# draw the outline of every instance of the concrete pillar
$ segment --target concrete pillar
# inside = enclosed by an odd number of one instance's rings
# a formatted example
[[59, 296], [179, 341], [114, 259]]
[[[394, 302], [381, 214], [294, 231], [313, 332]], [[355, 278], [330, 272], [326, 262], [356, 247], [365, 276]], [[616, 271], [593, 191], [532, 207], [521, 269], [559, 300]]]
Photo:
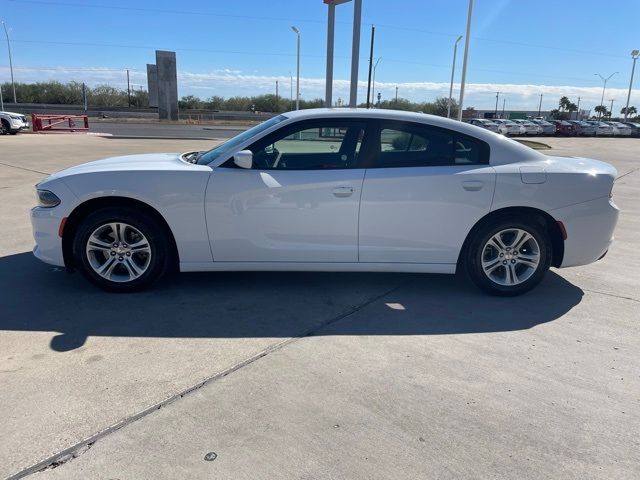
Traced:
[[176, 56], [175, 52], [165, 51], [156, 51], [156, 60], [158, 84], [158, 111], [160, 120], [167, 120], [178, 121], [178, 103], [177, 80]]
[[149, 106], [156, 108], [158, 107], [158, 87], [157, 66], [154, 64], [147, 64], [147, 76], [148, 86]]

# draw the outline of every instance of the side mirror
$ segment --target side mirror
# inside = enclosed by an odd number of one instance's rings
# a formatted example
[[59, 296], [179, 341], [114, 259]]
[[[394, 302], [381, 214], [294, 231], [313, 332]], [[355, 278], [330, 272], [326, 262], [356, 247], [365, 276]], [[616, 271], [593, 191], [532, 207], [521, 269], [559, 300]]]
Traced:
[[243, 150], [236, 153], [233, 157], [234, 164], [241, 168], [246, 169], [251, 169], [253, 166], [253, 155], [252, 151], [248, 150]]

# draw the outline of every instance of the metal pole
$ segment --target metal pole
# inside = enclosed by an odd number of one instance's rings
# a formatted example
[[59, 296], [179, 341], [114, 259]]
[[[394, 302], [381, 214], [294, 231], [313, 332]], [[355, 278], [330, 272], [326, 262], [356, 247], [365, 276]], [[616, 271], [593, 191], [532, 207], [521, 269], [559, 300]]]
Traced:
[[370, 108], [371, 90], [372, 71], [373, 65], [373, 51], [374, 47], [375, 27], [373, 24], [371, 27], [371, 38], [370, 49], [369, 64], [368, 75], [367, 94], [366, 109]]
[[581, 120], [580, 109], [579, 110], [580, 105], [581, 97], [578, 97], [577, 107], [576, 118], [577, 120]]
[[462, 119], [463, 106], [467, 67], [468, 59], [468, 55], [470, 39], [471, 24], [473, 9], [473, 0], [469, 0], [469, 4], [467, 20], [465, 43], [462, 72], [459, 104], [458, 119], [460, 122]]
[[543, 94], [540, 94], [540, 100], [539, 105], [538, 116], [541, 116], [541, 112], [542, 102]]
[[453, 87], [455, 71], [457, 51], [457, 47], [459, 42], [464, 36], [458, 36], [458, 37], [454, 44], [453, 56], [451, 76], [450, 85], [449, 97], [448, 101], [447, 114], [447, 118], [450, 118], [451, 107], [452, 103], [452, 99]]
[[505, 110], [506, 98], [503, 97], [503, 101], [502, 112], [501, 118], [503, 118], [504, 120], [505, 114]]
[[83, 82], [82, 86], [83, 106], [84, 113], [86, 114], [88, 109], [87, 100], [86, 90], [86, 86], [84, 82]]
[[335, 4], [328, 4], [328, 17], [327, 40], [327, 52], [326, 71], [325, 94], [325, 107], [332, 108], [332, 95], [333, 73], [334, 47], [335, 16]]
[[633, 50], [631, 53], [633, 60], [632, 69], [629, 87], [626, 103], [625, 109], [624, 120], [627, 121], [628, 113], [630, 98], [633, 82], [635, 67], [638, 56], [640, 56], [640, 50]]
[[17, 103], [17, 99], [15, 86], [13, 69], [12, 62], [12, 57], [10, 43], [9, 35], [6, 26], [4, 22], [2, 22], [6, 38], [10, 67], [11, 80], [12, 84], [13, 94], [14, 103]]
[[395, 104], [397, 108], [398, 102], [398, 86], [396, 86], [395, 91]]
[[2, 90], [2, 85], [0, 82], [0, 111], [4, 111], [4, 106]]
[[613, 107], [614, 99], [610, 99], [611, 104], [610, 109], [609, 117], [611, 120], [613, 113]]
[[296, 93], [296, 110], [299, 110], [300, 84], [300, 32], [298, 28], [294, 26], [291, 27], [297, 37], [297, 70]]
[[278, 80], [276, 80], [276, 86], [275, 101], [276, 99], [275, 105], [275, 109], [277, 113], [279, 110], [279, 93], [278, 89], [279, 87]]
[[131, 105], [131, 99], [130, 82], [129, 69], [127, 69], [127, 86], [128, 102], [128, 106], [130, 109]]
[[372, 92], [372, 101], [375, 101], [375, 83], [376, 71], [378, 64], [382, 57], [378, 57], [378, 58], [374, 65], [373, 70]]
[[499, 94], [502, 92], [496, 92], [496, 101], [494, 114], [494, 118], [497, 118], [498, 103], [499, 99]]
[[292, 74], [290, 71], [290, 110], [294, 109], [293, 108], [293, 85]]
[[[603, 107], [604, 98], [606, 87], [606, 85], [609, 79], [619, 72], [615, 72], [605, 79], [601, 74], [597, 73], [595, 75], [599, 76], [603, 81], [604, 82], [600, 106]], [[599, 112], [599, 114], [598, 118], [600, 119], [603, 112]]]
[[361, 28], [361, 22], [362, 0], [354, 0], [353, 38], [352, 43], [351, 75], [350, 94], [349, 106], [354, 109], [357, 105], [358, 72], [359, 62], [360, 32]]

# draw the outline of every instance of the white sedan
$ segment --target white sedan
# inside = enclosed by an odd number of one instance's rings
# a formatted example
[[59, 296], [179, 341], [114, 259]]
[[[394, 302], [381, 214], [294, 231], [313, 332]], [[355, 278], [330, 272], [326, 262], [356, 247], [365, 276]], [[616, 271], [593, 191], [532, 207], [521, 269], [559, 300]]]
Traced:
[[320, 109], [282, 114], [248, 130], [209, 151], [126, 156], [86, 163], [51, 175], [36, 186], [39, 204], [31, 213], [35, 241], [34, 256], [48, 263], [82, 271], [90, 281], [110, 291], [129, 291], [144, 288], [174, 268], [184, 272], [203, 271], [258, 270], [418, 272], [452, 274], [464, 268], [477, 285], [493, 294], [512, 295], [523, 293], [539, 283], [550, 266], [563, 267], [589, 264], [603, 257], [611, 243], [619, 212], [611, 197], [616, 171], [611, 165], [596, 160], [547, 156], [505, 137], [471, 125], [429, 115], [384, 110]]

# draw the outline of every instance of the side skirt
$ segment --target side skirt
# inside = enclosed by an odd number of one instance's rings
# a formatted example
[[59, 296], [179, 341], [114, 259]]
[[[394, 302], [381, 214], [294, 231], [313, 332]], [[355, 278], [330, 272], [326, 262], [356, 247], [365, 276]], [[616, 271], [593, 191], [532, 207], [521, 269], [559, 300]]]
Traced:
[[387, 272], [420, 273], [455, 274], [456, 270], [456, 264], [429, 264], [407, 263], [325, 263], [303, 262], [180, 262], [180, 272], [225, 271], [305, 271], [328, 272]]

